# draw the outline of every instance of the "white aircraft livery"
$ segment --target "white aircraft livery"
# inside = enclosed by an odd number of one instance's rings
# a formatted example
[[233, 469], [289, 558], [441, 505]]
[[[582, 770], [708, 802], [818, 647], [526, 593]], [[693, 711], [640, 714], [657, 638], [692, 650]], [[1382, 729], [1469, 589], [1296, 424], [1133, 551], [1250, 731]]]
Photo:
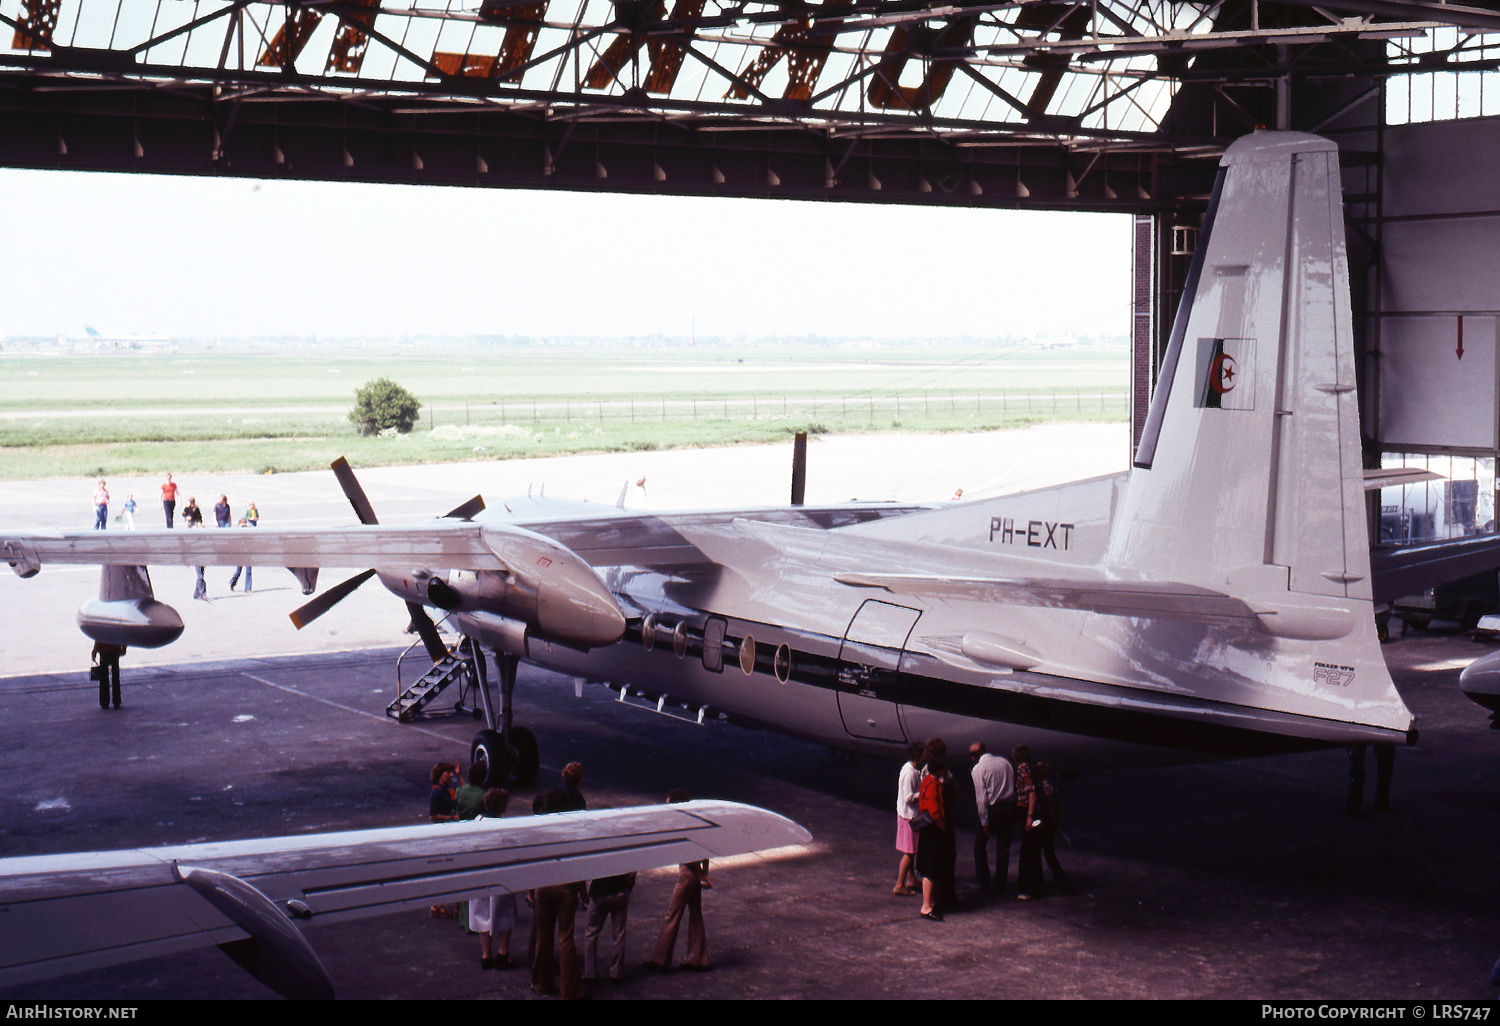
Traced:
[[[99, 598], [80, 610], [80, 626], [103, 645], [161, 645], [181, 632], [180, 618], [150, 594], [149, 564], [370, 567], [294, 615], [305, 623], [373, 574], [408, 603], [436, 661], [445, 652], [425, 608], [442, 609], [475, 649], [495, 652], [505, 702], [496, 710], [482, 686], [489, 723], [473, 747], [493, 767], [535, 767], [535, 738], [512, 722], [510, 696], [519, 659], [611, 685], [627, 694], [862, 750], [890, 752], [931, 736], [1003, 750], [1025, 740], [1061, 768], [1267, 753], [1330, 745], [1413, 742], [1413, 718], [1394, 688], [1378, 645], [1374, 619], [1337, 147], [1311, 134], [1256, 132], [1226, 151], [1133, 467], [1128, 473], [991, 499], [921, 507], [875, 504], [650, 514], [545, 500], [511, 500], [501, 512], [474, 499], [426, 526], [382, 527], [347, 466], [336, 467], [362, 525], [330, 530], [0, 533], [0, 556], [24, 577], [53, 562], [103, 565]], [[488, 659], [471, 662], [482, 682]]]

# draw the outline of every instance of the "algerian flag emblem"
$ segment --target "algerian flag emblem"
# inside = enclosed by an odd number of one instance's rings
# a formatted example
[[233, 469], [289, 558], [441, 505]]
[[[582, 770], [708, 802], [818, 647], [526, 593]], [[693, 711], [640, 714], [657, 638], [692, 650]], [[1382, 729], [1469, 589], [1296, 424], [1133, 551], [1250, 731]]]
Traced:
[[1254, 410], [1253, 377], [1254, 339], [1222, 339], [1202, 338], [1198, 340], [1197, 378], [1198, 386], [1194, 405], [1200, 408], [1246, 410]]

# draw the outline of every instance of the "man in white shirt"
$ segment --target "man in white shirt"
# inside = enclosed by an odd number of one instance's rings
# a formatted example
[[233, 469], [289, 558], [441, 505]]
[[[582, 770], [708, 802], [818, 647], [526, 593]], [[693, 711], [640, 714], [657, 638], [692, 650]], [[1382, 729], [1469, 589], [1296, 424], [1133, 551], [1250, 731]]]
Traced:
[[[977, 742], [970, 746], [969, 754], [973, 765], [972, 775], [980, 824], [974, 846], [976, 878], [980, 886], [989, 886], [997, 894], [1005, 892], [1009, 863], [1009, 856], [1015, 812], [1013, 768], [1008, 760], [988, 753], [983, 743]], [[992, 886], [988, 860], [988, 845], [991, 838], [996, 840], [996, 870]]]

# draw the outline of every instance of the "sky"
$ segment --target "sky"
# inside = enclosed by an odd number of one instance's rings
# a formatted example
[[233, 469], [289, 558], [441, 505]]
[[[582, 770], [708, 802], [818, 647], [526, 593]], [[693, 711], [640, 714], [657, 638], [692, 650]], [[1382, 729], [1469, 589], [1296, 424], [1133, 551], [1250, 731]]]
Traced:
[[626, 337], [630, 335], [900, 337], [1125, 335], [1129, 328], [1130, 233], [1128, 216], [856, 204], [10, 170], [0, 170], [6, 213], [0, 224], [0, 336], [82, 336], [85, 323], [108, 335], [158, 334], [176, 337], [490, 335]]

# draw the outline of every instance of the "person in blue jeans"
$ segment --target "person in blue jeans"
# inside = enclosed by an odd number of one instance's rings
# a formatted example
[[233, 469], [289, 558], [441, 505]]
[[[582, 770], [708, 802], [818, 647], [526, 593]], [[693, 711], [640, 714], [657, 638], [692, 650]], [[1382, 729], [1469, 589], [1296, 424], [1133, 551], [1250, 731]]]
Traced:
[[100, 479], [93, 497], [96, 519], [93, 529], [100, 530], [105, 530], [107, 526], [109, 496], [105, 480]]
[[[243, 571], [245, 579], [245, 593], [251, 593], [253, 589], [253, 567], [247, 566], [237, 566], [229, 582], [231, 592], [235, 589]], [[256, 526], [246, 517], [241, 517], [236, 525], [241, 528]]]

